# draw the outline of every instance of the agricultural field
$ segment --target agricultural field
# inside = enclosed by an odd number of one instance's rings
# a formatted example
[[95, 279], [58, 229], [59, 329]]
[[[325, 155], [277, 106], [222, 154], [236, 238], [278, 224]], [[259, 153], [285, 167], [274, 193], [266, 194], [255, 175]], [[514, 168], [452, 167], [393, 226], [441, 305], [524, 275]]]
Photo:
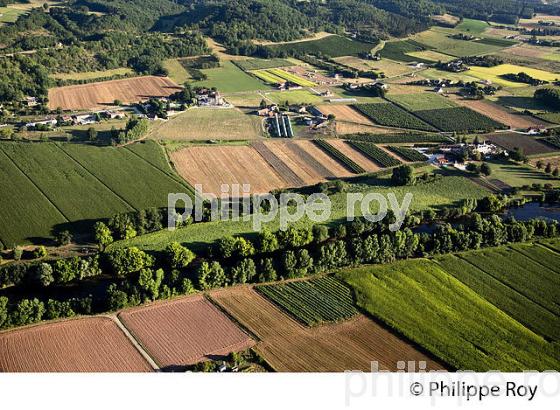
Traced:
[[83, 80], [101, 80], [114, 76], [120, 76], [131, 75], [135, 72], [129, 68], [117, 68], [109, 70], [101, 71], [95, 71], [75, 73], [60, 73], [52, 74], [51, 77], [55, 79], [62, 80], [74, 80], [78, 81]]
[[[429, 351], [453, 368], [462, 370], [481, 371], [497, 370], [514, 372], [526, 369], [544, 370], [559, 368], [560, 362], [554, 346], [509, 316], [466, 285], [449, 274], [439, 264], [426, 260], [412, 260], [381, 266], [371, 266], [345, 270], [338, 275], [355, 290], [358, 306]], [[517, 267], [507, 258], [500, 261], [502, 270], [513, 269], [523, 269], [521, 265]], [[556, 291], [542, 288], [535, 284], [529, 284], [528, 287], [537, 287], [539, 291], [550, 294]], [[493, 267], [499, 263], [486, 257], [484, 261]], [[542, 287], [545, 281], [539, 281]]]
[[146, 76], [124, 79], [70, 86], [60, 87], [50, 89], [48, 95], [49, 101], [48, 108], [53, 109], [61, 108], [64, 110], [83, 110], [99, 108], [105, 108], [114, 104], [114, 100], [119, 100], [125, 104], [137, 102], [149, 99], [151, 97], [159, 97], [168, 96], [182, 89], [167, 77]]
[[456, 107], [450, 108], [414, 111], [414, 114], [432, 126], [445, 132], [485, 131], [491, 131], [498, 129], [506, 128], [505, 125], [477, 112], [464, 107]]
[[523, 72], [534, 78], [541, 80], [552, 82], [556, 80], [560, 75], [546, 71], [512, 64], [503, 64], [493, 67], [482, 67], [472, 66], [467, 72], [467, 74], [483, 80], [489, 80], [493, 83], [506, 87], [516, 88], [527, 87], [527, 84], [507, 80], [500, 77], [501, 75], [513, 73], [515, 74]]
[[525, 155], [539, 155], [552, 153], [559, 150], [551, 146], [532, 136], [514, 133], [494, 133], [496, 134], [491, 134], [485, 137], [485, 139], [512, 152], [516, 148], [522, 149]]
[[316, 85], [316, 84], [308, 80], [301, 77], [278, 68], [270, 68], [272, 69], [260, 70], [252, 71], [252, 75], [253, 74], [265, 82], [269, 84], [281, 84], [287, 81], [299, 85], [303, 87], [312, 87]]
[[422, 92], [424, 93], [409, 94], [387, 95], [387, 99], [396, 104], [409, 111], [432, 110], [437, 109], [453, 108], [457, 106], [449, 99], [432, 92]]
[[[518, 165], [513, 163], [496, 161], [489, 162], [492, 172], [491, 178], [499, 180], [512, 187], [521, 187], [525, 185], [540, 184], [551, 184], [556, 187], [560, 186], [560, 181], [547, 174], [529, 166], [523, 165]], [[543, 160], [546, 164], [547, 160]]]
[[423, 154], [418, 151], [414, 150], [414, 149], [401, 146], [388, 146], [387, 148], [392, 152], [396, 154], [401, 158], [402, 158], [406, 161], [413, 162], [422, 162], [427, 161], [427, 157]]
[[354, 148], [351, 144], [346, 141], [341, 140], [337, 139], [332, 139], [327, 142], [345, 156], [354, 162], [366, 172], [374, 172], [379, 171], [380, 167], [366, 155], [360, 151]]
[[445, 54], [432, 50], [426, 50], [424, 51], [416, 51], [407, 53], [407, 55], [412, 57], [420, 61], [425, 61], [438, 62], [438, 61], [445, 62], [453, 61], [456, 57]]
[[511, 110], [487, 100], [475, 100], [456, 98], [454, 102], [488, 117], [513, 129], [527, 129], [533, 127], [539, 127], [547, 125], [546, 121], [540, 120], [532, 116], [524, 114]]
[[462, 32], [466, 32], [473, 35], [485, 33], [484, 32], [491, 27], [487, 22], [480, 20], [469, 19], [465, 18], [462, 22], [455, 27], [455, 29]]
[[18, 19], [20, 15], [25, 14], [26, 10], [17, 9], [9, 7], [0, 7], [0, 26], [4, 24], [5, 23], [14, 23]]
[[223, 61], [220, 67], [201, 70], [207, 77], [207, 80], [194, 82], [192, 84], [193, 86], [216, 87], [221, 93], [231, 93], [252, 91], [259, 90], [267, 90], [271, 88], [256, 78], [246, 73], [235, 65], [230, 61]]
[[385, 59], [379, 61], [365, 60], [357, 57], [347, 56], [345, 57], [339, 57], [335, 59], [336, 62], [359, 70], [374, 70], [383, 72], [386, 76], [388, 78], [399, 76], [411, 73], [418, 70], [409, 66]]
[[374, 126], [370, 126], [362, 124], [346, 122], [342, 121], [337, 121], [335, 126], [336, 128], [336, 132], [339, 136], [343, 137], [348, 134], [390, 134], [395, 132], [395, 130], [389, 128], [385, 128]]
[[[450, 274], [510, 316], [534, 332], [550, 340], [560, 340], [560, 317], [552, 313], [538, 303], [528, 298], [489, 273], [476, 267], [460, 256], [447, 255], [436, 258], [436, 260], [446, 272]], [[555, 260], [559, 257], [551, 251], [536, 245], [521, 245], [521, 249], [527, 249], [529, 253], [534, 252], [533, 257], [544, 257], [548, 260]], [[542, 277], [528, 274], [527, 281], [540, 281]], [[512, 254], [516, 253], [515, 248], [505, 249]], [[544, 252], [535, 252], [540, 248]], [[478, 254], [474, 253], [474, 258]]]
[[[411, 206], [412, 211], [431, 209], [437, 210], [441, 207], [452, 205], [465, 198], [473, 198], [480, 199], [489, 195], [490, 191], [474, 183], [467, 178], [458, 176], [446, 176], [431, 183], [412, 186], [400, 187], [391, 186], [389, 176], [377, 179], [373, 177], [370, 183], [348, 184], [346, 191], [368, 193], [373, 192], [385, 195], [393, 192], [400, 202], [408, 192], [415, 196]], [[253, 221], [223, 221], [200, 224], [195, 224], [172, 231], [165, 230], [145, 235], [128, 240], [115, 243], [111, 248], [118, 248], [134, 246], [144, 250], [162, 250], [171, 242], [179, 242], [195, 251], [203, 251], [216, 240], [225, 236], [246, 235], [254, 234]], [[347, 215], [347, 200], [345, 192], [331, 195], [332, 211], [328, 224], [332, 226]], [[297, 227], [312, 227], [314, 223], [305, 217], [293, 225]], [[279, 230], [279, 219], [264, 225], [272, 231]], [[316, 170], [303, 161], [302, 167], [315, 174], [321, 171], [319, 163]], [[284, 145], [288, 155], [296, 145]], [[377, 212], [376, 201], [369, 210], [373, 213]], [[361, 215], [361, 210], [358, 206], [355, 211], [357, 216]], [[426, 169], [417, 172], [430, 171]]]
[[118, 317], [133, 336], [149, 354], [162, 369], [172, 369], [194, 364], [206, 360], [212, 356], [224, 356], [232, 352], [236, 352], [245, 350], [254, 344], [251, 338], [240, 329], [212, 304], [202, 296], [194, 296], [168, 302], [156, 303], [146, 307], [142, 307], [125, 310], [119, 313]]
[[358, 141], [349, 141], [350, 145], [369, 157], [372, 160], [379, 164], [382, 168], [388, 167], [392, 167], [396, 166], [401, 165], [401, 161], [394, 156], [390, 154], [386, 151], [371, 143]]
[[534, 115], [538, 118], [546, 122], [556, 124], [560, 124], [560, 112], [543, 112], [539, 113], [535, 113]]
[[413, 129], [428, 131], [435, 131], [435, 128], [399, 107], [391, 103], [382, 103], [378, 104], [360, 104], [353, 106], [359, 111], [368, 117], [376, 123], [380, 125], [393, 127]]
[[345, 139], [355, 141], [360, 141], [381, 144], [393, 144], [416, 143], [432, 143], [436, 142], [441, 143], [450, 142], [449, 138], [440, 134], [424, 134], [420, 133], [416, 134], [412, 133], [396, 133], [392, 134], [362, 134], [348, 135], [344, 136]]
[[354, 109], [350, 106], [346, 105], [318, 105], [317, 109], [327, 116], [331, 115], [335, 116], [337, 122], [341, 121], [371, 126], [375, 124], [365, 116]]
[[295, 54], [307, 53], [308, 54], [319, 54], [334, 58], [344, 56], [356, 56], [362, 53], [371, 51], [376, 45], [349, 39], [338, 35], [332, 35], [316, 40], [310, 40], [288, 43], [267, 46], [276, 51], [280, 50]]
[[272, 303], [249, 287], [239, 287], [213, 292], [210, 297], [259, 339], [255, 349], [276, 372], [332, 372], [352, 370], [371, 371], [371, 361], [378, 361], [381, 369], [397, 371], [397, 361], [426, 361], [428, 369], [438, 370], [445, 369], [442, 365], [426, 356], [409, 343], [362, 315], [358, 315], [354, 318], [341, 323], [308, 328], [288, 316]]
[[253, 58], [249, 59], [243, 60], [238, 60], [233, 63], [244, 71], [261, 70], [293, 66], [293, 63], [286, 59], [275, 58], [267, 59], [262, 59]]
[[168, 77], [173, 81], [178, 84], [183, 84], [186, 82], [191, 80], [192, 78], [190, 74], [180, 62], [179, 59], [167, 59], [162, 62], [163, 67], [168, 71]]
[[[190, 188], [168, 169], [163, 169], [153, 163], [166, 163], [163, 151], [154, 143], [147, 143], [135, 153], [132, 149], [68, 144], [39, 143], [35, 144], [15, 143], [1, 143], [0, 148], [0, 157], [4, 158], [2, 165], [1, 185], [11, 194], [2, 197], [0, 240], [7, 246], [37, 241], [50, 237], [52, 229], [66, 223], [108, 218], [118, 213], [154, 207], [166, 206], [168, 192], [192, 192]], [[35, 218], [39, 213], [42, 218]]]
[[327, 277], [306, 281], [292, 282], [283, 284], [259, 286], [254, 289], [295, 318], [307, 326], [314, 326], [331, 322], [341, 322], [359, 314], [353, 304], [353, 298], [350, 289], [337, 280], [331, 277]]
[[379, 53], [383, 58], [409, 63], [413, 62], [426, 63], [430, 63], [433, 61], [412, 56], [408, 53], [427, 51], [427, 48], [413, 41], [407, 40], [401, 40], [399, 41], [390, 41], [386, 42], [383, 48]]
[[294, 90], [292, 91], [284, 91], [268, 92], [263, 94], [264, 99], [276, 104], [282, 104], [286, 102], [290, 104], [319, 104], [324, 103], [324, 98], [307, 90]]
[[263, 134], [262, 124], [262, 119], [255, 115], [248, 115], [236, 108], [226, 109], [202, 108], [192, 108], [184, 112], [176, 115], [164, 122], [157, 122], [153, 124], [149, 133], [149, 138], [157, 140], [244, 140], [260, 138]]
[[434, 27], [429, 30], [416, 34], [412, 39], [429, 49], [433, 49], [441, 53], [457, 57], [461, 57], [491, 53], [506, 47], [511, 46], [517, 43], [512, 41], [505, 42], [505, 40], [495, 44], [494, 39], [484, 39], [480, 41], [474, 40], [470, 41], [455, 39], [451, 38], [449, 31], [444, 29]]
[[136, 349], [123, 332], [112, 319], [103, 317], [93, 317], [68, 320], [29, 327], [11, 331], [0, 332], [0, 372], [136, 372], [148, 372], [153, 370], [148, 363]]
[[345, 155], [337, 148], [335, 146], [324, 140], [319, 139], [314, 141], [316, 145], [328, 154], [337, 160], [339, 163], [352, 172], [358, 174], [364, 173], [367, 171], [351, 159]]

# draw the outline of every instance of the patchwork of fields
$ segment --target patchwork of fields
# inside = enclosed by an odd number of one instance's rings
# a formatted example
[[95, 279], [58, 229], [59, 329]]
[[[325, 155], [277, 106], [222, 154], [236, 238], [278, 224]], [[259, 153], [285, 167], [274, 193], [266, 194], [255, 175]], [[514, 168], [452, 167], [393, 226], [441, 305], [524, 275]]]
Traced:
[[109, 81], [94, 83], [53, 88], [49, 90], [49, 100], [48, 107], [53, 110], [59, 108], [66, 110], [82, 110], [100, 108], [104, 108], [114, 105], [115, 100], [119, 100], [124, 103], [132, 103], [146, 100], [152, 97], [164, 97], [175, 93], [181, 89], [178, 85], [166, 77], [147, 76], [127, 79]]
[[[192, 185], [202, 184], [206, 193], [220, 194], [221, 184], [250, 184], [252, 193], [264, 193], [279, 188], [305, 186], [336, 177], [349, 177], [364, 170], [370, 172], [379, 170], [378, 164], [343, 142], [334, 140], [330, 142], [342, 155], [338, 158], [309, 140], [281, 141], [283, 140], [255, 142], [250, 146], [192, 146], [171, 153], [171, 158], [180, 175]], [[353, 168], [346, 165], [354, 160], [362, 166], [363, 170], [353, 172]]]
[[0, 175], [0, 185], [3, 189], [2, 202], [0, 209], [0, 240], [6, 247], [50, 236], [52, 228], [72, 222], [89, 221], [110, 217], [115, 214], [135, 210], [166, 206], [168, 192], [191, 192], [190, 188], [173, 173], [167, 164], [159, 147], [155, 143], [149, 142], [136, 149], [101, 147], [73, 144], [37, 143], [0, 143], [0, 166], [3, 171]]
[[267, 46], [275, 51], [285, 51], [294, 54], [306, 53], [311, 54], [319, 54], [332, 57], [351, 56], [356, 56], [361, 53], [369, 52], [374, 48], [375, 44], [365, 43], [336, 35], [332, 35], [316, 40], [310, 40], [273, 45]]
[[349, 370], [358, 370], [367, 371], [371, 370], [371, 361], [378, 361], [381, 369], [396, 371], [398, 360], [426, 361], [428, 369], [443, 369], [442, 365], [436, 362], [384, 328], [362, 315], [358, 315], [354, 319], [337, 324], [308, 328], [287, 316], [269, 301], [250, 288], [233, 288], [212, 293], [211, 297], [232, 316], [259, 339], [254, 349], [277, 371], [288, 372], [335, 372]]

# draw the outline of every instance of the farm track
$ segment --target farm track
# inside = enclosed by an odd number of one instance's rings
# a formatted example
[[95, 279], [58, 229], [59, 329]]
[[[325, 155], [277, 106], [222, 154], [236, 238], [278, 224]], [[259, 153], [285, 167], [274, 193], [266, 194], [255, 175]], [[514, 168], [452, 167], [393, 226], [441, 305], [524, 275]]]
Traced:
[[252, 144], [253, 148], [261, 155], [280, 176], [282, 178], [291, 186], [301, 186], [305, 185], [305, 181], [298, 176], [290, 167], [271, 151], [268, 147], [264, 142], [259, 141]]
[[144, 358], [150, 365], [154, 371], [159, 371], [160, 367], [155, 361], [147, 352], [144, 348], [135, 338], [121, 321], [117, 315], [110, 315], [109, 318], [114, 321], [119, 328], [125, 335], [136, 349]]

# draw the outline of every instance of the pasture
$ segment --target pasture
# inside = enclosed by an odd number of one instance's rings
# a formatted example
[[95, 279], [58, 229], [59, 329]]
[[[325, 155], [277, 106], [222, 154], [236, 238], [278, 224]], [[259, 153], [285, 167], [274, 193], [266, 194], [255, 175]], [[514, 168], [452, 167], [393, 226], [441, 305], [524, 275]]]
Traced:
[[129, 211], [166, 206], [168, 192], [192, 192], [190, 188], [167, 168], [162, 168], [166, 161], [162, 150], [152, 141], [136, 149], [91, 146], [74, 144], [30, 143], [0, 143], [0, 158], [4, 159], [1, 166], [0, 184], [9, 195], [2, 195], [2, 209], [0, 213], [0, 240], [7, 246], [43, 240], [51, 236], [51, 230], [63, 224], [111, 217], [115, 214]]
[[[429, 30], [417, 34], [412, 37], [413, 40], [429, 48], [445, 54], [457, 57], [461, 57], [491, 53], [506, 47], [506, 45], [487, 44], [481, 41], [470, 41], [455, 39], [451, 38], [448, 30], [433, 27]], [[511, 42], [507, 44], [512, 46], [516, 42]]]
[[206, 360], [214, 356], [224, 356], [232, 352], [236, 352], [245, 350], [254, 344], [250, 337], [240, 329], [213, 305], [202, 296], [193, 296], [171, 301], [155, 303], [149, 306], [130, 309], [120, 312], [118, 316], [124, 325], [146, 350], [159, 366], [164, 369], [190, 365]]
[[277, 307], [254, 290], [248, 287], [238, 287], [230, 289], [213, 292], [211, 298], [258, 338], [259, 342], [254, 348], [276, 372], [336, 372], [348, 370], [358, 370], [367, 371], [371, 370], [371, 361], [378, 361], [381, 369], [396, 371], [398, 360], [426, 361], [428, 369], [443, 369], [442, 365], [436, 362], [417, 350], [409, 343], [362, 315], [340, 323], [309, 328], [304, 326], [285, 314]]
[[307, 90], [294, 90], [292, 91], [282, 91], [268, 92], [263, 94], [264, 98], [269, 101], [273, 103], [280, 104], [287, 102], [290, 104], [319, 104], [324, 102], [324, 98]]
[[168, 71], [168, 77], [173, 81], [178, 84], [183, 84], [188, 81], [192, 78], [190, 74], [180, 62], [178, 59], [167, 59], [162, 62], [163, 67]]
[[426, 61], [437, 62], [439, 61], [444, 62], [448, 62], [455, 59], [455, 57], [432, 50], [426, 50], [422, 51], [413, 51], [406, 54], [420, 61]]
[[111, 372], [148, 372], [153, 370], [150, 366], [112, 319], [104, 317], [93, 317], [68, 320], [7, 331], [0, 333], [0, 372], [85, 372], [89, 373], [98, 372], [106, 373]]
[[108, 78], [114, 76], [121, 76], [130, 75], [134, 73], [132, 69], [124, 67], [126, 68], [119, 68], [102, 71], [96, 71], [73, 73], [56, 73], [51, 75], [52, 78], [60, 80], [73, 80], [77, 81], [84, 80], [98, 80], [102, 81], [104, 78]]
[[192, 82], [192, 86], [216, 87], [221, 93], [231, 93], [252, 91], [259, 90], [267, 90], [271, 88], [254, 77], [246, 73], [230, 61], [222, 61], [220, 67], [201, 70], [207, 77], [207, 79], [203, 81]]
[[154, 123], [149, 133], [149, 138], [160, 140], [239, 140], [255, 139], [261, 137], [263, 133], [261, 124], [262, 119], [255, 115], [248, 115], [237, 109], [192, 108], [184, 112], [170, 117], [167, 121]]
[[462, 22], [455, 27], [456, 30], [469, 33], [474, 35], [483, 33], [491, 26], [486, 22], [481, 20], [477, 20], [465, 18]]
[[168, 96], [175, 93], [181, 89], [178, 85], [166, 77], [147, 76], [133, 78], [53, 88], [49, 90], [48, 96], [49, 98], [48, 108], [53, 109], [61, 108], [64, 110], [83, 110], [99, 108], [106, 108], [114, 105], [115, 100], [119, 100], [126, 104], [147, 100], [151, 97], [159, 97]]
[[[518, 165], [513, 163], [496, 161], [489, 162], [492, 172], [491, 178], [500, 180], [510, 186], [515, 187], [521, 187], [526, 185], [539, 184], [551, 184], [556, 187], [560, 186], [560, 181], [545, 173], [526, 165]], [[544, 160], [545, 164], [548, 161]]]
[[366, 43], [336, 35], [331, 35], [317, 40], [307, 40], [282, 44], [270, 45], [268, 47], [276, 51], [285, 51], [294, 55], [301, 54], [320, 54], [334, 58], [344, 56], [358, 56], [360, 53], [369, 52], [374, 48], [375, 44]]
[[383, 72], [388, 78], [402, 75], [410, 73], [416, 70], [412, 67], [385, 59], [380, 60], [380, 61], [364, 60], [357, 57], [348, 56], [346, 57], [340, 57], [335, 59], [336, 62], [359, 70], [375, 70]]
[[251, 59], [239, 60], [234, 61], [234, 64], [240, 68], [245, 71], [260, 70], [275, 68], [287, 67], [294, 65], [294, 64], [286, 59], [274, 58], [267, 59], [253, 58], [249, 58]]
[[[560, 361], [553, 345], [522, 325], [463, 283], [445, 271], [439, 264], [426, 260], [413, 260], [378, 266], [371, 266], [345, 270], [338, 275], [355, 290], [358, 306], [381, 320], [387, 325], [417, 343], [454, 368], [462, 370], [481, 371], [497, 370], [502, 371], [521, 371], [528, 368], [542, 371], [559, 368]], [[501, 263], [502, 269], [516, 266], [505, 258]], [[542, 293], [546, 291], [540, 284], [528, 285], [538, 287]]]

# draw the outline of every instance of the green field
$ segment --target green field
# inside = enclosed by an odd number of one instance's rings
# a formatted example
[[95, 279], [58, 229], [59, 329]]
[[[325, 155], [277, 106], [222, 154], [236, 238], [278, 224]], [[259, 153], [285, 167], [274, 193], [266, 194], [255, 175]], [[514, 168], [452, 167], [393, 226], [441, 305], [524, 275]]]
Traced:
[[188, 81], [192, 79], [191, 75], [189, 73], [185, 68], [179, 61], [178, 59], [168, 59], [163, 61], [163, 67], [168, 71], [168, 75], [175, 83], [179, 84], [183, 84]]
[[364, 43], [336, 35], [332, 35], [321, 39], [273, 45], [267, 46], [276, 51], [285, 51], [292, 54], [321, 54], [332, 58], [346, 56], [355, 56], [365, 52], [369, 52], [374, 48], [375, 44]]
[[555, 179], [551, 176], [537, 170], [536, 169], [526, 165], [518, 165], [513, 163], [493, 161], [489, 162], [492, 172], [491, 179], [497, 179], [513, 187], [521, 187], [525, 185], [540, 184], [551, 184], [555, 186], [560, 186], [560, 181]]
[[306, 79], [285, 71], [281, 69], [277, 68], [273, 68], [266, 71], [283, 79], [302, 86], [305, 87], [311, 87], [317, 85], [314, 83]]
[[2, 25], [2, 23], [13, 23], [17, 20], [19, 16], [25, 13], [27, 13], [27, 10], [20, 9], [16, 9], [11, 7], [0, 7], [0, 25]]
[[[419, 33], [412, 37], [417, 42], [442, 53], [458, 57], [477, 55], [495, 52], [505, 47], [504, 45], [500, 45], [486, 44], [482, 42], [461, 40], [451, 38], [448, 30], [437, 28], [432, 28], [432, 29]], [[516, 44], [512, 42], [511, 45]]]
[[380, 52], [380, 54], [383, 58], [387, 58], [393, 60], [405, 62], [416, 62], [431, 63], [433, 60], [424, 59], [420, 57], [411, 55], [408, 53], [416, 53], [421, 52], [427, 50], [427, 48], [412, 41], [406, 40], [402, 40], [400, 41], [394, 41], [386, 42], [383, 48]]
[[274, 103], [279, 104], [286, 102], [286, 101], [290, 104], [319, 104], [324, 102], [323, 98], [309, 91], [305, 90], [294, 90], [292, 91], [288, 91], [280, 92], [282, 91], [265, 93], [265, 97], [269, 100]]
[[[480, 371], [498, 370], [515, 372], [530, 369], [542, 371], [557, 369], [560, 365], [556, 347], [509, 316], [466, 285], [445, 271], [436, 263], [426, 260], [412, 260], [381, 266], [372, 266], [344, 270], [338, 275], [354, 289], [358, 306], [429, 351], [454, 368], [463, 370]], [[503, 266], [513, 266], [509, 261]]]
[[427, 161], [428, 158], [423, 154], [411, 148], [400, 146], [389, 146], [388, 149], [407, 161], [414, 162], [420, 162]]
[[353, 106], [359, 111], [365, 115], [377, 124], [385, 126], [430, 131], [435, 131], [435, 128], [401, 108], [391, 103], [383, 103], [379, 104], [360, 104]]
[[454, 132], [485, 131], [493, 131], [491, 130], [506, 128], [506, 126], [492, 119], [465, 107], [454, 107], [448, 108], [415, 111], [414, 114], [419, 117], [427, 123], [445, 132]]
[[450, 108], [456, 107], [456, 104], [450, 100], [435, 93], [423, 92], [424, 93], [410, 94], [405, 94], [387, 95], [387, 99], [401, 106], [408, 111], [413, 111], [437, 109]]
[[249, 58], [251, 59], [233, 61], [234, 64], [240, 68], [245, 71], [259, 70], [284, 67], [293, 66], [294, 64], [286, 59], [275, 58], [267, 59], [253, 58]]
[[215, 87], [220, 91], [224, 93], [244, 92], [249, 91], [270, 89], [271, 88], [254, 77], [244, 72], [230, 61], [223, 61], [220, 67], [216, 68], [201, 70], [208, 77], [207, 80], [195, 82], [192, 84], [195, 86]]
[[[479, 294], [481, 296], [529, 329], [550, 340], [560, 340], [560, 318], [543, 307], [488, 273], [474, 266], [460, 257], [451, 255], [436, 258], [437, 262], [449, 273]], [[555, 259], [558, 259], [558, 255], [537, 245], [516, 245], [516, 247], [523, 247], [536, 256], [539, 248]], [[531, 275], [526, 279], [540, 281], [540, 276]], [[510, 252], [515, 253], [512, 249]]]
[[95, 71], [75, 73], [61, 73], [53, 74], [52, 77], [56, 79], [63, 80], [74, 80], [78, 81], [83, 80], [92, 80], [108, 78], [114, 76], [123, 76], [132, 74], [135, 72], [129, 68], [117, 68], [109, 70], [101, 71]]
[[351, 290], [336, 279], [331, 276], [308, 281], [257, 287], [255, 289], [298, 320], [308, 326], [312, 326], [330, 322], [336, 322], [349, 319], [359, 313], [354, 306]]
[[[407, 187], [392, 187], [388, 178], [374, 179], [370, 183], [352, 184], [347, 186], [347, 192], [361, 192], [365, 193], [374, 192], [386, 195], [391, 192], [395, 194], [399, 201], [409, 192], [413, 194], [414, 198], [411, 204], [412, 210], [435, 209], [457, 203], [465, 198], [482, 198], [488, 195], [488, 191], [464, 177], [452, 176], [439, 179], [431, 183]], [[194, 250], [205, 250], [207, 246], [221, 237], [235, 235], [247, 235], [251, 236], [254, 232], [252, 227], [253, 221], [220, 221], [205, 223], [198, 223], [172, 231], [165, 230], [141, 236], [128, 241], [120, 241], [113, 246], [122, 247], [136, 246], [145, 250], [160, 250], [165, 248], [169, 242], [176, 241], [188, 246]], [[346, 216], [346, 196], [343, 192], [329, 196], [332, 203], [332, 211], [329, 224], [333, 224]], [[309, 227], [313, 225], [312, 221], [305, 217], [293, 225], [297, 227]], [[278, 230], [279, 222], [277, 219], [266, 225], [272, 231]], [[355, 214], [360, 215], [361, 211], [357, 206]], [[378, 208], [372, 207], [370, 212], [376, 212]]]
[[[126, 148], [98, 147], [74, 144], [36, 143], [0, 143], [3, 171], [0, 177], [2, 189], [2, 210], [0, 214], [0, 239], [6, 245], [18, 244], [49, 236], [52, 228], [59, 224], [87, 221], [110, 217], [118, 213], [167, 205], [168, 192], [191, 192], [189, 187], [168, 169], [162, 169], [164, 161], [161, 149], [154, 142], [149, 142], [135, 152]], [[150, 155], [144, 160], [142, 155]]]
[[480, 34], [490, 27], [488, 23], [484, 21], [480, 20], [476, 20], [464, 18], [462, 22], [455, 27], [456, 30], [464, 32], [468, 32], [470, 34]]

